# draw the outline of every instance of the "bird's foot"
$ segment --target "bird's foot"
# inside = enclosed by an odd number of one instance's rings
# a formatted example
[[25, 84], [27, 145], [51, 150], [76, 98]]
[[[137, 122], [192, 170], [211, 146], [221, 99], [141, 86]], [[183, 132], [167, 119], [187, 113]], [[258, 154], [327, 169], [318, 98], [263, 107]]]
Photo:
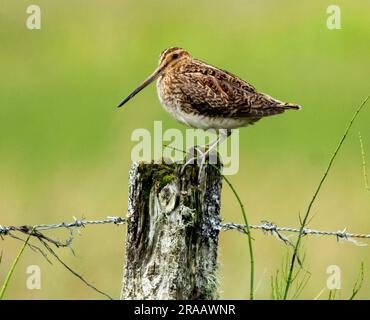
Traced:
[[199, 171], [198, 176], [198, 180], [200, 180], [201, 176], [206, 165], [206, 164], [211, 165], [213, 166], [218, 164], [219, 160], [218, 154], [216, 150], [213, 149], [215, 148], [209, 147], [200, 157]]
[[200, 180], [203, 169], [206, 163], [207, 156], [208, 152], [203, 153], [200, 157], [200, 161], [201, 160], [199, 165], [198, 180]]
[[204, 154], [205, 154], [204, 150], [201, 149], [203, 148], [199, 146], [196, 146], [189, 148], [187, 151], [185, 159], [186, 161], [184, 165], [182, 167], [180, 171], [180, 174], [183, 174], [187, 166], [191, 164], [194, 165], [195, 163], [199, 163], [198, 160], [203, 161], [202, 159]]
[[198, 180], [200, 180], [201, 175], [206, 164], [208, 159], [210, 164], [217, 164], [218, 161], [217, 152], [216, 152], [207, 146], [206, 147], [194, 146], [187, 151], [186, 161], [185, 163], [182, 167], [179, 174], [183, 174], [187, 166], [190, 164], [195, 165], [193, 164], [198, 164], [199, 167]]

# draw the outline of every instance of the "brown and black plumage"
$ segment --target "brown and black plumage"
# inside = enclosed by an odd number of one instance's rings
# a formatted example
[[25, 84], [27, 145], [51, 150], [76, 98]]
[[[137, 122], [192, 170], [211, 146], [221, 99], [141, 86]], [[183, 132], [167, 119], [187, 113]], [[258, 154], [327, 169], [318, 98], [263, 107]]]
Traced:
[[300, 105], [289, 103], [284, 103], [256, 90], [253, 86], [233, 74], [192, 58], [188, 52], [183, 49], [175, 47], [166, 50], [161, 54], [158, 69], [126, 98], [120, 103], [119, 108], [153, 81], [157, 79], [157, 89], [159, 98], [163, 107], [177, 120], [191, 127], [203, 129], [225, 129], [229, 130], [249, 125], [265, 117], [282, 113], [289, 109], [300, 109]]

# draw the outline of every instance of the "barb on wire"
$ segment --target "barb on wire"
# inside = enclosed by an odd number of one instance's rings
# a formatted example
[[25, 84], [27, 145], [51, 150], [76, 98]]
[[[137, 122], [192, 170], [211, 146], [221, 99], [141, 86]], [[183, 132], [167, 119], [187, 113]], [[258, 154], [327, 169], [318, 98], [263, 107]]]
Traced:
[[[334, 231], [329, 231], [317, 230], [309, 228], [304, 228], [302, 232], [304, 236], [308, 235], [327, 236], [335, 236], [339, 240], [343, 240], [352, 242], [357, 245], [367, 245], [354, 239], [370, 239], [370, 234], [351, 233], [346, 231], [346, 228], [342, 230]], [[299, 228], [285, 227], [280, 227], [270, 222], [262, 221], [262, 223], [257, 225], [249, 225], [250, 229], [254, 229], [261, 230], [265, 232], [270, 232], [286, 243], [291, 244], [290, 240], [280, 232], [297, 233], [301, 232]], [[242, 224], [229, 223], [225, 223], [220, 225], [220, 229], [225, 231], [230, 230], [236, 230], [242, 233], [247, 234], [246, 227]]]
[[[64, 228], [77, 228], [84, 227], [87, 225], [91, 225], [110, 224], [114, 223], [115, 224], [124, 224], [127, 220], [126, 218], [109, 216], [103, 220], [79, 220], [74, 217], [74, 221], [70, 223], [65, 222], [54, 224], [39, 224], [32, 226], [27, 225], [19, 226], [12, 226], [4, 227], [0, 225], [0, 236], [4, 235], [8, 235], [12, 231], [18, 231], [22, 233], [29, 234], [32, 229], [35, 231], [44, 231], [53, 229]], [[68, 246], [68, 240], [64, 244], [54, 240], [56, 245], [61, 247]]]
[[[64, 228], [68, 229], [77, 228], [81, 228], [90, 225], [117, 224], [116, 225], [127, 223], [127, 218], [113, 216], [109, 216], [105, 219], [101, 220], [92, 220], [76, 219], [74, 216], [74, 221], [69, 223], [64, 222], [55, 224], [39, 224], [32, 226], [22, 225], [24, 226], [12, 226], [4, 227], [0, 225], [0, 236], [7, 236], [7, 235], [15, 237], [11, 232], [20, 232], [26, 234], [30, 234], [32, 228], [34, 231], [31, 236], [41, 239], [53, 244], [57, 247], [70, 247], [73, 239], [73, 234], [64, 242], [58, 241], [46, 236], [40, 232], [55, 229]], [[333, 236], [340, 240], [345, 240], [350, 241], [358, 245], [362, 244], [354, 239], [370, 239], [370, 234], [353, 233], [347, 232], [346, 229], [335, 231], [327, 231], [308, 228], [303, 228], [303, 235], [329, 236]], [[263, 221], [259, 224], [251, 224], [250, 228], [273, 234], [280, 240], [291, 246], [291, 242], [287, 236], [282, 233], [300, 233], [299, 228], [280, 226], [267, 221]], [[244, 234], [247, 234], [246, 226], [244, 224], [230, 223], [224, 223], [219, 225], [219, 229], [224, 231], [235, 230]]]
[[[116, 225], [125, 223], [127, 219], [125, 218], [108, 216], [106, 219], [100, 220], [80, 220], [73, 217], [74, 221], [69, 223], [64, 222], [55, 224], [39, 224], [32, 226], [27, 225], [17, 226], [12, 226], [4, 227], [0, 225], [0, 239], [4, 236], [8, 236], [17, 240], [23, 241], [25, 240], [12, 234], [16, 232], [31, 236], [32, 238], [36, 238], [44, 244], [44, 242], [55, 245], [57, 248], [64, 247], [68, 247], [74, 255], [74, 252], [71, 246], [74, 238], [74, 234], [73, 229], [85, 227], [87, 225], [117, 224]], [[45, 231], [60, 228], [64, 228], [69, 230], [69, 237], [64, 241], [57, 240], [45, 235], [45, 234], [40, 231]], [[28, 242], [27, 246], [33, 250], [38, 252], [42, 254], [47, 261], [51, 263], [47, 256], [47, 254], [39, 247]]]
[[[71, 246], [74, 238], [74, 229], [85, 227], [86, 225], [119, 224], [126, 222], [126, 218], [116, 217], [108, 217], [103, 220], [79, 220], [74, 217], [74, 221], [70, 223], [63, 222], [58, 224], [40, 224], [32, 226], [25, 225], [21, 226], [12, 226], [4, 227], [0, 225], [0, 238], [3, 239], [3, 236], [8, 236], [19, 241], [24, 242], [24, 247], [27, 246], [34, 251], [38, 252], [50, 263], [47, 252], [53, 256], [70, 272], [91, 288], [109, 299], [113, 300], [113, 298], [108, 294], [99, 289], [89, 282], [82, 276], [66, 264], [56, 253], [51, 247], [50, 244], [55, 245], [57, 248], [62, 247], [69, 247], [74, 255], [74, 252]], [[40, 232], [59, 228], [66, 228], [69, 232], [69, 237], [64, 242], [56, 240]], [[30, 238], [35, 238], [40, 241], [40, 242], [47, 251], [46, 252], [40, 247], [28, 242]], [[27, 241], [13, 234], [14, 233], [21, 233], [27, 235]]]
[[[53, 244], [57, 247], [69, 247], [73, 251], [71, 247], [74, 237], [73, 230], [83, 228], [89, 225], [95, 225], [112, 224], [119, 225], [127, 222], [127, 218], [113, 216], [109, 216], [105, 219], [101, 220], [93, 220], [77, 219], [73, 217], [74, 221], [69, 223], [64, 222], [53, 224], [39, 224], [32, 226], [27, 225], [19, 226], [9, 226], [5, 227], [0, 225], [0, 238], [7, 236], [25, 242], [25, 240], [19, 237], [14, 235], [14, 233], [21, 233], [26, 235], [31, 238], [37, 238], [46, 250], [52, 255], [68, 270], [91, 288], [110, 299], [112, 299], [109, 295], [98, 289], [87, 281], [80, 275], [61, 260], [54, 250], [52, 250], [49, 244]], [[301, 233], [305, 236], [309, 235], [324, 236], [333, 236], [340, 240], [349, 241], [359, 246], [367, 245], [356, 240], [357, 239], [370, 239], [370, 234], [350, 233], [346, 229], [335, 231], [327, 231], [305, 228], [300, 232], [300, 228], [288, 227], [281, 227], [267, 221], [263, 221], [259, 224], [255, 224], [249, 225], [249, 228], [263, 231], [265, 233], [270, 233], [287, 245], [294, 246], [287, 236], [283, 233]], [[69, 238], [63, 242], [45, 235], [40, 231], [46, 231], [56, 229], [64, 229], [69, 229], [70, 234]], [[229, 223], [219, 224], [218, 229], [223, 231], [234, 230], [247, 235], [248, 232], [245, 224]], [[30, 243], [25, 244], [33, 250], [40, 253], [51, 263], [46, 253], [41, 248]]]

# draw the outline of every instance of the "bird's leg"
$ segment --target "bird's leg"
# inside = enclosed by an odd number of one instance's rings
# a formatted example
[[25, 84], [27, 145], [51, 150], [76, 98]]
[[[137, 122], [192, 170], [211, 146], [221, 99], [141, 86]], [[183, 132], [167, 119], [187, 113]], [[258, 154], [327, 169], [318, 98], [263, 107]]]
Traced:
[[[187, 159], [187, 160], [183, 166], [182, 167], [180, 171], [181, 175], [183, 173], [187, 165], [192, 164], [194, 164], [194, 161], [198, 159], [198, 157], [201, 158], [203, 157], [204, 153], [199, 146], [195, 146], [193, 147], [192, 147], [187, 151], [185, 159]], [[188, 155], [189, 155], [189, 159], [188, 160]]]
[[220, 130], [220, 133], [217, 139], [209, 145], [207, 150], [201, 155], [201, 162], [199, 168], [199, 178], [206, 161], [207, 157], [216, 147], [227, 139], [231, 134], [232, 133], [230, 129], [226, 129], [228, 130]]
[[[206, 162], [207, 156], [209, 156], [212, 151], [220, 144], [224, 141], [231, 135], [232, 131], [229, 129], [219, 130], [219, 135], [216, 140], [212, 142], [212, 143], [205, 147], [205, 151], [201, 150], [201, 147], [197, 146], [194, 146], [194, 147], [190, 149], [191, 156], [182, 167], [180, 173], [182, 174], [184, 171], [187, 165], [195, 163], [193, 162], [199, 158], [200, 158], [199, 173], [199, 177]], [[186, 159], [188, 158], [187, 156]]]

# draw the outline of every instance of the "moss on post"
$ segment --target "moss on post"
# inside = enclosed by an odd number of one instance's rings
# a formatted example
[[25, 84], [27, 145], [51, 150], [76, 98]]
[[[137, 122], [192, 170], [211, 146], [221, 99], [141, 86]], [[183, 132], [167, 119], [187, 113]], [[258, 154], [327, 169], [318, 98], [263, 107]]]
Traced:
[[150, 163], [134, 163], [130, 169], [129, 210], [129, 217], [126, 244], [126, 252], [123, 283], [121, 299], [214, 299], [218, 297], [217, 269], [218, 227], [220, 220], [221, 175], [216, 169], [209, 165], [205, 166], [198, 180], [198, 172], [199, 168], [195, 165], [189, 165], [184, 172], [180, 175], [181, 164], [166, 165]]

